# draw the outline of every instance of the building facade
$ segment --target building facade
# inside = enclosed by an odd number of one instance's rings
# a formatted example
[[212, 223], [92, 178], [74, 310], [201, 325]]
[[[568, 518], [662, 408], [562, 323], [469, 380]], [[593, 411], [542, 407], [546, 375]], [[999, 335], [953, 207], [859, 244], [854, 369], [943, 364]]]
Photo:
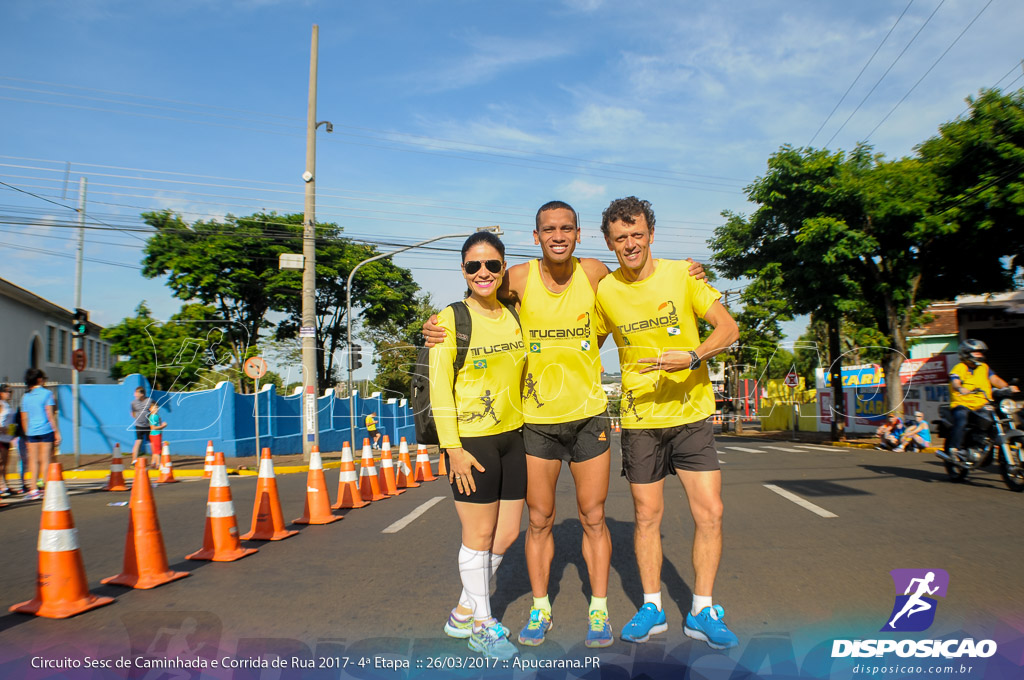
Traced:
[[[46, 373], [48, 382], [70, 383], [72, 379], [71, 355], [73, 350], [72, 325], [74, 313], [8, 281], [0, 278], [0, 382], [21, 383], [28, 368], [40, 368]], [[116, 359], [110, 355], [110, 344], [98, 338], [102, 327], [90, 322], [89, 331], [83, 346], [87, 359], [87, 368], [79, 375], [82, 384], [107, 384], [117, 382], [110, 378], [110, 369]]]

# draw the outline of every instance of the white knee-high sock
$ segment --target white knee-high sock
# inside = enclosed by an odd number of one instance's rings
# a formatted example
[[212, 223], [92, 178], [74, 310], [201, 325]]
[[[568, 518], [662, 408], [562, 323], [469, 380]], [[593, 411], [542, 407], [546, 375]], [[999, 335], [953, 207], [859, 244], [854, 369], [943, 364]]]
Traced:
[[465, 594], [471, 602], [474, 620], [485, 620], [490, 618], [489, 585], [489, 555], [489, 551], [476, 551], [462, 545], [459, 552], [459, 570]]
[[[498, 567], [502, 561], [504, 555], [489, 553], [490, 558], [489, 563], [488, 584], [493, 577]], [[473, 609], [473, 604], [464, 587], [460, 596], [459, 605], [466, 609]]]

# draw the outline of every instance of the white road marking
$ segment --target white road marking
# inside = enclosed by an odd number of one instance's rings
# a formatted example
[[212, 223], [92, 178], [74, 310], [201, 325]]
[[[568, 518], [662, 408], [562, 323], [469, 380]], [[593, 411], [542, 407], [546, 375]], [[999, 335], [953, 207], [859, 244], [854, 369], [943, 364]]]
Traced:
[[765, 484], [763, 486], [798, 505], [824, 518], [835, 518], [839, 516], [826, 510], [797, 495], [783, 489], [775, 485]]
[[753, 449], [741, 447], [733, 446], [726, 446], [725, 449], [745, 452], [752, 453], [764, 453], [759, 449]]
[[406, 516], [382, 530], [382, 533], [396, 533], [406, 527], [416, 519], [422, 515], [434, 505], [443, 500], [446, 496], [439, 496], [431, 499], [422, 504]]
[[773, 446], [767, 446], [766, 444], [765, 448], [781, 451], [788, 452], [801, 452], [801, 449]]
[[812, 445], [796, 444], [795, 446], [799, 448], [820, 451], [825, 447], [818, 445]]

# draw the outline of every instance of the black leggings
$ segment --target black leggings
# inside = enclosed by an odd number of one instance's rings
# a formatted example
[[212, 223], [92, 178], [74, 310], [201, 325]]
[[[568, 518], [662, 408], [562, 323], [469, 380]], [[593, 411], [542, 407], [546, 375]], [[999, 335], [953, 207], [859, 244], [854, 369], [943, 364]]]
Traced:
[[451, 484], [455, 501], [483, 504], [493, 503], [499, 500], [525, 500], [527, 477], [522, 428], [500, 434], [478, 437], [461, 437], [463, 448], [475, 457], [485, 470], [483, 474], [474, 468], [471, 472], [477, 491], [467, 494], [461, 493], [454, 482]]

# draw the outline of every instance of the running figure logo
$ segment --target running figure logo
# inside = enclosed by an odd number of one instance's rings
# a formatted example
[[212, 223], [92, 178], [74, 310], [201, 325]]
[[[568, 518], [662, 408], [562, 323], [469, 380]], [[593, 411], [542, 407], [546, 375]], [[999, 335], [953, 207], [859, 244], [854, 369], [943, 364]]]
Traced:
[[632, 411], [638, 422], [644, 419], [638, 414], [636, 409], [635, 400], [632, 390], [628, 390], [624, 395], [627, 401], [625, 412]]
[[881, 631], [921, 632], [932, 626], [936, 611], [937, 600], [930, 596], [945, 597], [949, 581], [949, 574], [943, 569], [895, 569], [890, 572], [897, 594], [893, 608], [888, 621]]
[[544, 405], [539, 399], [536, 382], [533, 378], [532, 373], [528, 373], [524, 382], [526, 389], [526, 391], [523, 397], [524, 401], [532, 398], [535, 402], [538, 408]]
[[484, 419], [489, 415], [494, 419], [496, 425], [501, 422], [498, 418], [494, 406], [494, 399], [491, 395], [491, 390], [486, 390], [484, 395], [477, 398], [483, 403], [484, 410], [465, 413], [459, 416], [459, 420], [463, 422], [469, 423]]

